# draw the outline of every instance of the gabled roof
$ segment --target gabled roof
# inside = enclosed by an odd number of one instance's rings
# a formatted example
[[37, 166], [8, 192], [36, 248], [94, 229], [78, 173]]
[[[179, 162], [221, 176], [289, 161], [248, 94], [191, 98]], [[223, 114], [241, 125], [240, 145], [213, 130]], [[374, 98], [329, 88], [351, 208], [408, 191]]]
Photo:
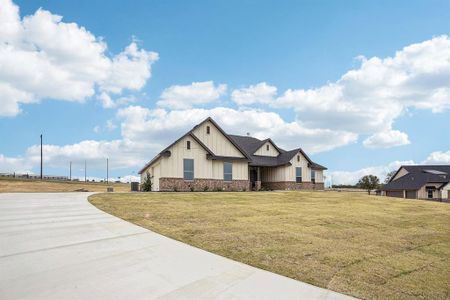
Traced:
[[[229, 135], [210, 117], [208, 117], [200, 123], [196, 125], [184, 135], [168, 146], [158, 154], [138, 172], [140, 174], [152, 164], [158, 160], [162, 156], [170, 156], [169, 149], [174, 145], [187, 136], [190, 136], [206, 150], [208, 159], [217, 160], [247, 160], [251, 166], [260, 166], [275, 167], [290, 164], [290, 160], [299, 152], [306, 158], [311, 168], [319, 170], [326, 170], [326, 167], [320, 165], [312, 161], [301, 148], [299, 148], [288, 151], [278, 147], [270, 138], [262, 140], [249, 136]], [[197, 138], [193, 132], [194, 130], [206, 122], [210, 122], [235, 146], [244, 156], [244, 158], [238, 157], [227, 157], [215, 155], [201, 140]], [[266, 142], [270, 142], [281, 154], [276, 157], [263, 156], [253, 155], [257, 150], [263, 146]]]
[[145, 171], [149, 166], [155, 162], [174, 145], [187, 136], [191, 136], [196, 142], [200, 144], [200, 146], [206, 150], [209, 159], [224, 160], [223, 156], [217, 156], [193, 133], [194, 130], [206, 122], [211, 122], [230, 142], [243, 154], [245, 158], [241, 158], [227, 157], [227, 159], [240, 160], [250, 160], [250, 158], [245, 151], [241, 149], [239, 145], [235, 143], [235, 141], [230, 138], [228, 134], [226, 134], [224, 130], [210, 117], [208, 117], [200, 123], [194, 126], [192, 129], [175, 141], [168, 146], [158, 154], [142, 168], [139, 170], [138, 175]]
[[[319, 170], [326, 170], [325, 167], [313, 162], [306, 154], [301, 148], [299, 148], [288, 151], [278, 147], [276, 145], [271, 139], [260, 140], [256, 138], [248, 136], [229, 135], [235, 142], [239, 144], [244, 151], [248, 153], [251, 158], [250, 166], [280, 166], [290, 164], [290, 160], [299, 152], [305, 157], [309, 164], [311, 168]], [[276, 148], [280, 153], [277, 157], [263, 156], [253, 155], [260, 147], [264, 145], [269, 140]]]
[[[450, 165], [414, 165], [412, 166], [401, 166], [396, 173], [397, 174], [400, 169], [404, 168], [408, 173], [397, 179], [393, 180], [391, 179], [383, 188], [383, 190], [418, 190], [426, 184], [431, 183], [441, 183], [443, 186], [450, 182]], [[392, 178], [396, 177], [394, 175]]]

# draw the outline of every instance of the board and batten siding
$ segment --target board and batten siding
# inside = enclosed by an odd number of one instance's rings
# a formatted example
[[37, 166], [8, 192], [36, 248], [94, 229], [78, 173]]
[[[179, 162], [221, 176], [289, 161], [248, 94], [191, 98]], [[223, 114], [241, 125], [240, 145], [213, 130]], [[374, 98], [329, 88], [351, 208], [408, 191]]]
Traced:
[[[301, 167], [302, 169], [302, 181], [305, 182], [310, 182], [311, 180], [311, 170], [308, 166], [308, 162], [306, 158], [299, 152], [290, 160], [291, 166], [287, 166], [286, 169], [286, 181], [296, 181], [296, 167]], [[297, 156], [300, 156], [300, 161], [298, 161]], [[316, 175], [317, 177], [317, 173], [316, 171]]]
[[[276, 157], [280, 154], [276, 148], [268, 141], [254, 153], [254, 155], [265, 156]], [[269, 146], [269, 150], [267, 150], [267, 146]]]
[[[311, 168], [308, 167], [308, 162], [304, 156], [300, 152], [292, 158], [290, 162], [293, 165], [287, 166], [283, 166], [271, 168], [264, 168], [262, 172], [261, 177], [262, 181], [271, 182], [291, 181], [294, 182], [296, 181], [296, 167], [302, 167], [302, 182], [311, 182]], [[323, 183], [323, 170], [316, 170], [316, 183]], [[300, 157], [300, 161], [297, 160], [297, 155], [301, 156]]]
[[447, 184], [447, 185], [442, 188], [441, 193], [441, 197], [444, 199], [450, 199], [450, 183]]
[[[193, 130], [194, 135], [200, 139], [214, 154], [220, 156], [237, 157], [241, 158], [245, 156], [240, 152], [238, 148], [231, 143], [212, 123], [208, 121], [202, 124]], [[211, 127], [210, 128], [210, 132], [211, 133], [207, 134], [207, 126]]]
[[401, 168], [398, 172], [391, 180], [392, 181], [397, 179], [407, 174], [408, 174], [408, 172], [405, 168]]
[[434, 186], [436, 189], [436, 190], [433, 191], [433, 199], [436, 199], [441, 198], [441, 192], [436, 188], [438, 188], [443, 184], [441, 183], [427, 183], [418, 190], [418, 194], [417, 194], [419, 199], [428, 199], [428, 193], [426, 187], [429, 186]]
[[159, 191], [159, 178], [162, 176], [160, 175], [161, 169], [161, 158], [159, 158], [159, 159], [146, 169], [140, 174], [140, 182], [143, 183], [147, 177], [147, 173], [149, 173], [152, 179], [152, 191]]
[[[223, 180], [223, 161], [215, 160], [207, 160], [207, 151], [190, 136], [186, 136], [168, 149], [172, 154], [168, 157], [161, 157], [161, 166], [160, 177], [177, 178], [184, 178], [183, 161], [185, 159], [194, 159], [194, 179], [214, 179]], [[234, 161], [232, 162], [233, 180], [248, 180], [248, 162]], [[190, 149], [187, 149], [187, 141], [190, 141]]]

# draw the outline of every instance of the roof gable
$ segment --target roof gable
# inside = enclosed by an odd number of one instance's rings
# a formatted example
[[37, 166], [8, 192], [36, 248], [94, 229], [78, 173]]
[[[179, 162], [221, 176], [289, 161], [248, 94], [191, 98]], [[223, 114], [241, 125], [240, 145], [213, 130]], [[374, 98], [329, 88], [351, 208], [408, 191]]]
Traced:
[[[281, 152], [280, 150], [273, 141], [269, 138], [262, 141], [263, 142], [257, 150], [252, 153], [253, 155], [266, 156], [277, 156], [282, 153]], [[271, 148], [270, 146], [268, 151], [267, 149], [267, 145], [271, 145]]]
[[[215, 121], [210, 118], [208, 118], [192, 128], [191, 132], [208, 147], [218, 156], [243, 157], [248, 158], [247, 153], [232, 139], [230, 137]], [[209, 125], [209, 133], [206, 131]]]

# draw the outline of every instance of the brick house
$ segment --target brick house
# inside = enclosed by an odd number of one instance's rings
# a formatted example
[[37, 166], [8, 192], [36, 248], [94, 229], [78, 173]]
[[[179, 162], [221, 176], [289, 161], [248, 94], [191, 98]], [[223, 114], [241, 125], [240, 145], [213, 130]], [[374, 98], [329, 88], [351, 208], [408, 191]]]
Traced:
[[152, 178], [154, 191], [204, 191], [231, 190], [238, 191], [267, 189], [282, 190], [315, 189], [324, 190], [323, 172], [326, 168], [312, 161], [301, 148], [287, 151], [278, 147], [271, 139], [262, 140], [247, 136], [229, 135], [211, 118], [207, 118], [159, 153], [139, 171], [142, 183], [148, 172]]

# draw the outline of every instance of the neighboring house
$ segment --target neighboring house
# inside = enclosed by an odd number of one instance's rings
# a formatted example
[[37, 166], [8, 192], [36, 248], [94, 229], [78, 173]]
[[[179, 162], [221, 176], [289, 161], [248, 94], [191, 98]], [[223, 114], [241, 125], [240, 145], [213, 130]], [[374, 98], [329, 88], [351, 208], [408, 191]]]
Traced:
[[194, 190], [201, 191], [234, 190], [238, 191], [266, 189], [324, 189], [323, 172], [326, 168], [312, 161], [300, 148], [288, 151], [281, 149], [270, 139], [261, 140], [248, 136], [230, 135], [224, 132], [213, 119], [207, 118], [162, 151], [139, 171], [142, 183], [148, 172], [152, 178], [153, 185], [152, 190], [157, 191], [185, 191]]
[[383, 188], [383, 195], [391, 197], [395, 197], [413, 199], [426, 199], [444, 201], [448, 201], [450, 198], [450, 165], [416, 165], [412, 166], [401, 166], [399, 169], [390, 180]]

